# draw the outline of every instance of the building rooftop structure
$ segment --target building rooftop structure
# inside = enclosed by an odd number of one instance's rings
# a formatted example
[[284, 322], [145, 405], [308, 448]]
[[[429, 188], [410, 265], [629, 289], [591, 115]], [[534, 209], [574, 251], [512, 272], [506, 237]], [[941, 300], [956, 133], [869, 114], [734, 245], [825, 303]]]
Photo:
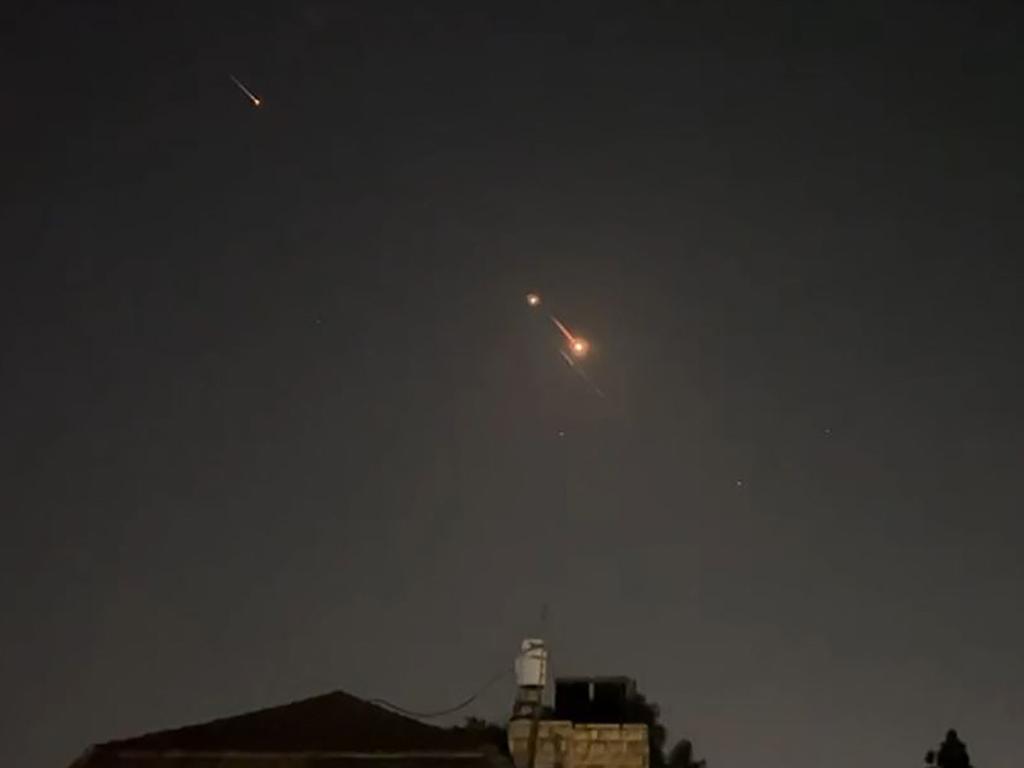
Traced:
[[507, 761], [481, 738], [464, 730], [443, 729], [407, 717], [339, 691], [304, 700], [199, 724], [98, 744], [89, 749], [73, 764], [72, 768], [265, 768], [482, 768], [507, 768]]
[[618, 723], [627, 723], [635, 720], [630, 704], [636, 692], [635, 680], [624, 676], [593, 676], [589, 677], [558, 677], [555, 681], [555, 696], [554, 719], [578, 722], [607, 724]]
[[[649, 735], [648, 728], [637, 706], [636, 686], [632, 678], [621, 676], [589, 676], [585, 677], [559, 677], [555, 679], [554, 706], [550, 711], [539, 706], [540, 696], [535, 694], [529, 701], [537, 701], [534, 709], [516, 710], [508, 728], [509, 750], [516, 768], [648, 768], [650, 762]], [[528, 692], [520, 685], [521, 699]]]

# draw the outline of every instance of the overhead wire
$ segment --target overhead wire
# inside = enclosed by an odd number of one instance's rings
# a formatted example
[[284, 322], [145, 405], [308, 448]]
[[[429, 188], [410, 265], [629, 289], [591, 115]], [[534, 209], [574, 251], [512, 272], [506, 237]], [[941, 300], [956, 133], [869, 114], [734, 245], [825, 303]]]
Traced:
[[477, 690], [467, 698], [454, 706], [439, 710], [423, 712], [407, 709], [382, 698], [370, 699], [369, 703], [381, 706], [400, 714], [421, 719], [429, 719], [443, 716], [457, 712], [467, 707], [475, 701], [492, 686], [507, 676], [511, 674], [513, 670], [505, 668], [490, 678]]

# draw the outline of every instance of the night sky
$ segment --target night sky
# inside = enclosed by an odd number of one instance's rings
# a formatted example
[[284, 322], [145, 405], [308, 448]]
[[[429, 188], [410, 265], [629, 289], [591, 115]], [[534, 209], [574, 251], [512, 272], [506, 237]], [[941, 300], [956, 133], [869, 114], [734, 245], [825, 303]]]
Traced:
[[[1024, 496], [1024, 319], [1021, 11], [1009, 4], [952, 2], [365, 2], [341, 3], [21, 3], [2, 26], [0, 266], [0, 682], [0, 764], [25, 768], [64, 766], [90, 743], [272, 705], [338, 688], [424, 710], [456, 703], [513, 658], [522, 637], [542, 633], [556, 673], [631, 675], [662, 708], [671, 737], [689, 736], [712, 768], [914, 766], [955, 726], [982, 768], [1018, 763], [1024, 708]], [[522, 299], [531, 290], [594, 346], [584, 368], [605, 399], [560, 359], [558, 333]], [[482, 696], [476, 714], [505, 718], [514, 692], [508, 679]], [[264, 100], [256, 110], [228, 77], [233, 73]]]

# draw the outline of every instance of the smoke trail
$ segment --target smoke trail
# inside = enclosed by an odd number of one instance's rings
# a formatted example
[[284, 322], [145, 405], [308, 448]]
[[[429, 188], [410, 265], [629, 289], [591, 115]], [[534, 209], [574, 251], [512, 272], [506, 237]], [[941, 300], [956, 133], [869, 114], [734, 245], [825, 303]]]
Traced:
[[595, 393], [603, 399], [607, 399], [606, 395], [586, 373], [582, 366], [577, 364], [577, 362], [572, 355], [564, 350], [560, 349], [559, 352], [564, 361], [568, 364]]

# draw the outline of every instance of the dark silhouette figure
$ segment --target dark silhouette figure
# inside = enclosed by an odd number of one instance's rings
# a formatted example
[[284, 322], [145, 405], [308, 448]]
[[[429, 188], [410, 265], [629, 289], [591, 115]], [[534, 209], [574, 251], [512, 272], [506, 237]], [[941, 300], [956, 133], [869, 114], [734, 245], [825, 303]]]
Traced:
[[629, 722], [642, 723], [648, 726], [649, 756], [649, 763], [652, 768], [661, 768], [665, 765], [664, 746], [666, 738], [666, 729], [659, 723], [660, 710], [657, 704], [648, 701], [642, 693], [636, 692], [627, 703], [625, 720]]
[[499, 754], [508, 756], [509, 752], [506, 730], [503, 725], [472, 716], [466, 718], [462, 726], [454, 726], [449, 730], [465, 733], [478, 739], [482, 745], [488, 745], [494, 747]]
[[648, 701], [642, 693], [637, 692], [627, 703], [627, 722], [645, 723], [648, 727], [649, 751], [649, 768], [706, 768], [705, 760], [695, 761], [692, 743], [684, 737], [672, 749], [667, 757], [665, 753], [666, 730], [660, 722], [660, 709], [656, 703]]
[[706, 763], [705, 759], [697, 760], [694, 757], [693, 746], [690, 740], [684, 738], [679, 740], [669, 753], [667, 760], [667, 768], [706, 768]]
[[947, 731], [946, 736], [938, 751], [930, 750], [926, 753], [925, 760], [926, 764], [938, 768], [973, 768], [971, 764], [965, 743], [960, 740], [957, 733], [953, 728]]

